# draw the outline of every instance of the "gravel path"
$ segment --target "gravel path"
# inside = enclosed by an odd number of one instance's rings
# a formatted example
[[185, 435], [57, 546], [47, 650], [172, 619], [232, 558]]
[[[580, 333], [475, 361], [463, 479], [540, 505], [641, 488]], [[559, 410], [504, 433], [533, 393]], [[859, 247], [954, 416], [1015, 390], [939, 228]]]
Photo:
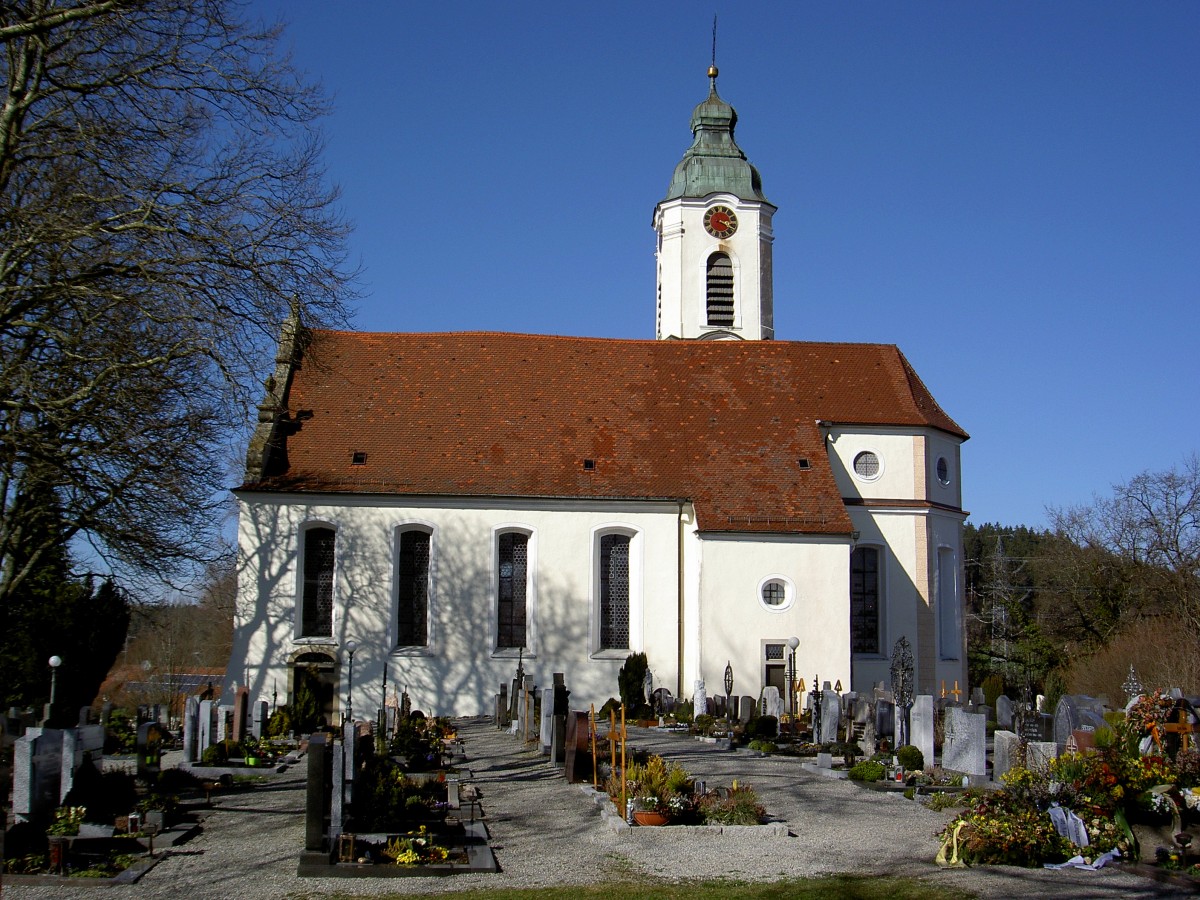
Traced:
[[[340, 895], [425, 894], [494, 887], [558, 887], [607, 879], [670, 880], [725, 878], [761, 880], [842, 872], [909, 875], [959, 887], [989, 898], [1164, 898], [1190, 895], [1114, 869], [1097, 872], [1031, 870], [1002, 867], [943, 870], [931, 863], [938, 846], [933, 836], [949, 817], [893, 795], [882, 795], [801, 769], [796, 760], [718, 751], [684, 736], [630, 728], [630, 743], [681, 760], [692, 775], [727, 784], [735, 777], [756, 787], [773, 819], [787, 823], [789, 837], [766, 837], [753, 833], [714, 835], [674, 828], [636, 829], [620, 835], [603, 826], [600, 812], [576, 786], [568, 785], [537, 756], [521, 749], [518, 740], [479, 719], [462, 722], [460, 727], [501, 872], [497, 874], [405, 879], [300, 879], [295, 874], [303, 837], [303, 768], [291, 769], [255, 791], [219, 797], [197, 837], [174, 850], [136, 885], [111, 889], [134, 898], [184, 898], [198, 900], [234, 898], [304, 898]], [[22, 886], [5, 884], [3, 894], [9, 899], [96, 897], [94, 886]]]

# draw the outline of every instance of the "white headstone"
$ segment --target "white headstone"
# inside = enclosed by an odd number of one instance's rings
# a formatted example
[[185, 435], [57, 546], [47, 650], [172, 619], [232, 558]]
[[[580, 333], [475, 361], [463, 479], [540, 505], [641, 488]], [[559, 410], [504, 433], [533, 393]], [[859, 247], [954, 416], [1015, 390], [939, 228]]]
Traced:
[[216, 710], [216, 702], [211, 700], [200, 700], [199, 704], [198, 719], [199, 727], [198, 732], [197, 759], [202, 759], [205, 750], [217, 743], [215, 724]]
[[1005, 730], [998, 730], [994, 733], [993, 764], [993, 780], [1000, 781], [1002, 776], [1017, 764], [1020, 744], [1020, 737], [1013, 732]]
[[935, 715], [933, 697], [929, 695], [918, 695], [914, 698], [913, 707], [910, 714], [910, 743], [921, 751], [926, 767], [932, 767], [934, 763], [934, 737]]
[[996, 720], [998, 729], [1009, 730], [1013, 729], [1014, 719], [1013, 704], [1010, 698], [1003, 694], [997, 698], [996, 705]]
[[947, 707], [945, 711], [944, 741], [942, 763], [943, 768], [975, 776], [986, 776], [986, 720], [984, 716], [967, 712], [959, 708]]
[[777, 720], [782, 717], [784, 704], [779, 689], [774, 686], [768, 686], [764, 688], [764, 694], [763, 698], [765, 715], [774, 716]]
[[820, 731], [820, 743], [837, 742], [840, 725], [841, 704], [839, 695], [830, 689], [822, 691]]
[[78, 737], [75, 729], [67, 729], [62, 732], [61, 767], [59, 787], [59, 804], [63, 801], [72, 788], [77, 764], [77, 753]]
[[265, 701], [256, 701], [251, 704], [251, 734], [254, 738], [259, 739], [263, 738], [266, 734], [269, 717], [269, 704]]
[[707, 713], [707, 696], [705, 688], [705, 683], [703, 679], [698, 679], [694, 682], [693, 703], [693, 714], [697, 716]]
[[1026, 744], [1027, 758], [1027, 768], [1034, 771], [1044, 771], [1048, 768], [1050, 761], [1058, 757], [1058, 746], [1056, 742], [1052, 741], [1039, 742], [1031, 741]]

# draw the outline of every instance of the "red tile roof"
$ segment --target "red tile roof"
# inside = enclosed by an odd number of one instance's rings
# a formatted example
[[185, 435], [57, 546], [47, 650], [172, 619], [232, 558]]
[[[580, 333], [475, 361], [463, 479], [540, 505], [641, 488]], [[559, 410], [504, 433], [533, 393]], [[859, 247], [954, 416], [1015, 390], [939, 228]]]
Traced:
[[[249, 490], [546, 498], [665, 499], [694, 501], [700, 530], [847, 533], [851, 525], [832, 474], [817, 419], [842, 424], [932, 427], [965, 439], [966, 433], [942, 411], [898, 349], [893, 345], [784, 342], [614, 340], [498, 333], [374, 333], [314, 331], [288, 395], [287, 407], [300, 426], [287, 440], [285, 472], [244, 486]], [[366, 464], [352, 465], [354, 452], [366, 453]]]

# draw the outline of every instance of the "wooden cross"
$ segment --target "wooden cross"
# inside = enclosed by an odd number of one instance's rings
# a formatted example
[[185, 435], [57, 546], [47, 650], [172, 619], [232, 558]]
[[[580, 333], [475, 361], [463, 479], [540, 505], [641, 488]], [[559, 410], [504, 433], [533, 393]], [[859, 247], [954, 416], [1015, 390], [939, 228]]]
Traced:
[[962, 692], [959, 688], [957, 679], [955, 680], [953, 689], [949, 692], [954, 695], [956, 704], [959, 701]]
[[1189, 750], [1193, 742], [1193, 735], [1200, 734], [1200, 725], [1192, 724], [1185, 709], [1179, 708], [1177, 721], [1168, 723], [1163, 726], [1163, 732], [1180, 734], [1180, 750]]
[[940, 695], [943, 700], [947, 695], [947, 691], [946, 686], [944, 678], [941, 682], [941, 693]]

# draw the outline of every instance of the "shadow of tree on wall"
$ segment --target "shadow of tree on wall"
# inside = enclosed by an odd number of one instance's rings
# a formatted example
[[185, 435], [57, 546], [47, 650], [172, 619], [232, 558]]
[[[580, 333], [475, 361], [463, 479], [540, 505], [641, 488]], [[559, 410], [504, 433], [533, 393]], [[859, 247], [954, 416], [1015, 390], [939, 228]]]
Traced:
[[[387, 694], [397, 687], [408, 690], [414, 708], [430, 714], [491, 714], [500, 685], [513, 679], [518, 660], [494, 652], [495, 589], [490, 561], [494, 530], [479, 517], [438, 513], [430, 566], [429, 645], [424, 648], [397, 648], [394, 572], [397, 521], [411, 522], [409, 517], [363, 526], [354, 522], [337, 527], [334, 633], [327, 641], [296, 642], [298, 521], [293, 523], [286, 506], [248, 505], [242, 515], [243, 549], [239, 554], [239, 595], [229, 679], [246, 683], [253, 698], [268, 699], [277, 691], [282, 704], [295, 688], [287, 667], [299, 651], [327, 648], [336, 661], [335, 709], [344, 709], [350, 673], [345, 643], [352, 638], [358, 644], [353, 663], [353, 705], [356, 718], [373, 718], [384, 701], [383, 672], [387, 664]], [[526, 651], [525, 671], [547, 687], [554, 671], [564, 671], [574, 706], [601, 701], [616, 693], [616, 676], [622, 660], [595, 660], [588, 657], [589, 585], [541, 565], [537, 573], [535, 607], [536, 645]], [[589, 572], [590, 547], [583, 544], [576, 572]], [[276, 546], [287, 547], [287, 553], [273, 553]]]

